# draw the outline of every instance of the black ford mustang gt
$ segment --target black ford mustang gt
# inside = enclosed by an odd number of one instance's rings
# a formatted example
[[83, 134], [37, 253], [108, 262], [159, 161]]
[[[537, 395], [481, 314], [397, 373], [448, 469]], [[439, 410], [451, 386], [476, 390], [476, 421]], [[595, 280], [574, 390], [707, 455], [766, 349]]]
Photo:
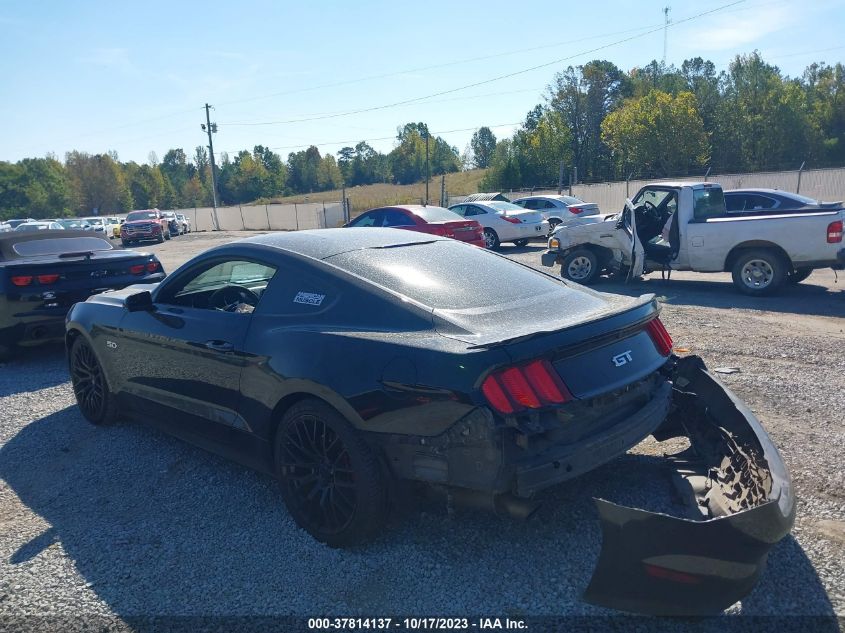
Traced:
[[73, 304], [103, 290], [121, 288], [140, 281], [157, 282], [165, 276], [158, 259], [153, 254], [114, 248], [108, 239], [91, 231], [73, 230], [45, 230], [32, 232], [13, 232], [0, 235], [0, 359], [11, 357], [18, 346], [29, 346], [49, 340], [62, 340], [65, 317]]
[[698, 357], [676, 358], [653, 296], [630, 298], [598, 293], [454, 240], [390, 229], [352, 232], [340, 229], [264, 235], [219, 246], [194, 258], [162, 282], [97, 295], [71, 309], [67, 322], [67, 343], [73, 387], [83, 415], [94, 424], [110, 424], [120, 412], [278, 477], [286, 505], [298, 524], [322, 541], [337, 547], [363, 541], [382, 525], [395, 481], [412, 480], [445, 488], [456, 499], [524, 516], [533, 512], [535, 493], [606, 463], [646, 437], [689, 436], [692, 448], [672, 458], [690, 502], [688, 516], [678, 518], [598, 501], [604, 536], [603, 550], [586, 596], [590, 601], [623, 609], [656, 613], [704, 613], [724, 608], [750, 591], [763, 569], [768, 550], [789, 531], [795, 514], [791, 481], [778, 452], [751, 412], [708, 373]]

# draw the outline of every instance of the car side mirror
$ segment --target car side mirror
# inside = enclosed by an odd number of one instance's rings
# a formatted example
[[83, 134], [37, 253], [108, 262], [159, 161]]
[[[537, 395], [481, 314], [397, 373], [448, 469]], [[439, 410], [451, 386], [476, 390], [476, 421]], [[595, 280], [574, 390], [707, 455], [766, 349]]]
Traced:
[[125, 307], [129, 312], [148, 311], [154, 311], [154, 306], [150, 291], [142, 291], [137, 293], [127, 296], [125, 300]]

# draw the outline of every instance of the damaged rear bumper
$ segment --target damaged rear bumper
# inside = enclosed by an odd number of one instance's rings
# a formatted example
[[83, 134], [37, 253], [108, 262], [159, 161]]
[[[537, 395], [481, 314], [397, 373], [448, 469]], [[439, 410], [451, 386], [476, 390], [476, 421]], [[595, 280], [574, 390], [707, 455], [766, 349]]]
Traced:
[[700, 357], [678, 359], [674, 374], [673, 411], [654, 435], [660, 440], [683, 435], [689, 438], [690, 448], [672, 457], [679, 487], [689, 508], [689, 517], [681, 518], [596, 500], [602, 524], [603, 544], [598, 563], [584, 597], [588, 602], [621, 610], [658, 615], [703, 615], [721, 611], [749, 593], [764, 570], [769, 550], [791, 530], [795, 514], [795, 499], [790, 476], [776, 447], [749, 408], [707, 371]]

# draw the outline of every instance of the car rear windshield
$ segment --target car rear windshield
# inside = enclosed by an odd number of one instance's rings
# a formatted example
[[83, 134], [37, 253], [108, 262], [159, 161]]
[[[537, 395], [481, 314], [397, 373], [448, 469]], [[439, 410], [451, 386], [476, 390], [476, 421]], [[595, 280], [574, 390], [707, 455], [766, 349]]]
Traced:
[[412, 213], [422, 218], [427, 222], [460, 221], [464, 219], [449, 209], [435, 206], [428, 206], [426, 207], [412, 209]]
[[446, 310], [477, 308], [508, 303], [561, 289], [561, 283], [546, 275], [479, 248], [451, 240], [438, 240], [433, 242], [415, 243], [395, 247], [354, 250], [326, 258], [327, 262], [435, 309]]
[[98, 237], [89, 237], [52, 238], [47, 239], [22, 241], [14, 244], [13, 250], [17, 255], [25, 257], [32, 257], [94, 251], [102, 251], [113, 250], [109, 241]]
[[125, 221], [133, 221], [149, 219], [156, 219], [156, 213], [149, 211], [145, 211], [141, 212], [133, 212], [128, 214]]
[[503, 212], [512, 211], [526, 211], [523, 207], [515, 204], [501, 201], [493, 201], [485, 204], [499, 211], [505, 211]]

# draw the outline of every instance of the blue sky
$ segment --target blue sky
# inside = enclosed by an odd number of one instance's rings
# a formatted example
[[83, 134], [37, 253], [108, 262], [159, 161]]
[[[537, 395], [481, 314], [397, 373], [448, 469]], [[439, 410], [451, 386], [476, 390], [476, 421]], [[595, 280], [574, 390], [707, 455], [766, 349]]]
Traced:
[[[121, 160], [146, 161], [150, 150], [162, 157], [168, 148], [181, 147], [189, 154], [206, 141], [200, 128], [206, 102], [215, 105], [212, 120], [219, 124], [214, 150], [234, 153], [261, 143], [284, 155], [313, 143], [325, 154], [364, 139], [381, 151], [390, 151], [397, 127], [409, 121], [423, 121], [463, 152], [474, 127], [489, 125], [498, 137], [507, 136], [544, 93], [555, 72], [594, 59], [609, 59], [625, 71], [663, 57], [662, 7], [671, 6], [667, 62], [677, 64], [697, 54], [724, 68], [735, 55], [757, 50], [788, 75], [796, 76], [812, 61], [836, 62], [845, 59], [845, 1], [746, 0], [700, 19], [682, 20], [732, 2], [659, 0], [562, 3], [558, 0], [414, 3], [397, 1], [311, 2], [148, 0], [142, 3], [0, 0], [0, 77], [0, 161], [76, 150], [92, 152], [116, 150]], [[556, 63], [504, 79], [397, 106], [345, 116], [320, 117], [386, 105], [447, 91], [552, 62]]]

